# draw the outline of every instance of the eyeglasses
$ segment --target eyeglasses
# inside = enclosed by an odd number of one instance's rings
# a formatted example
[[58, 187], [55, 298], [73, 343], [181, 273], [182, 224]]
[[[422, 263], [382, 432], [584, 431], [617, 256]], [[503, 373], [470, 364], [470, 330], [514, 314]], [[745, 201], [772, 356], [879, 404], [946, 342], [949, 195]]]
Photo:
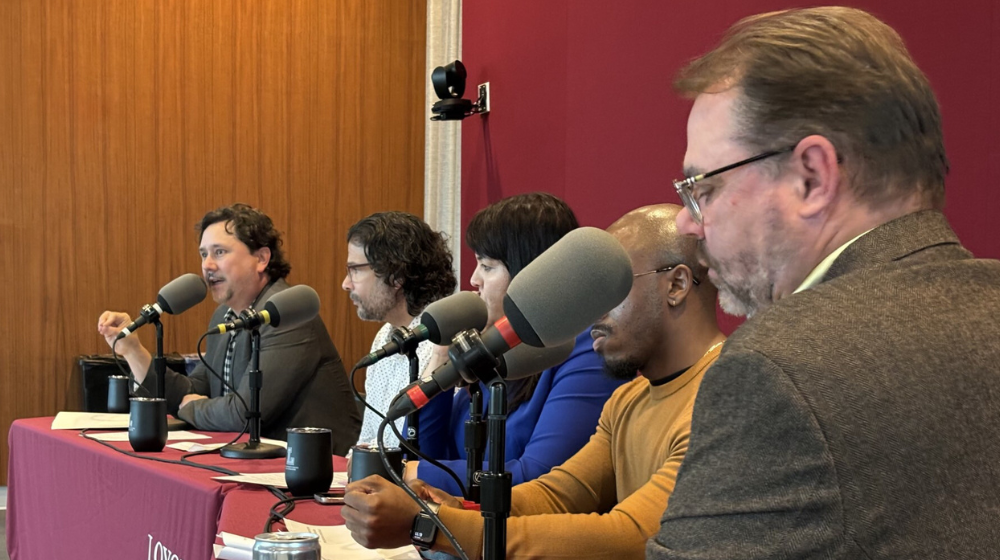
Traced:
[[683, 203], [696, 223], [700, 225], [703, 219], [700, 207], [695, 196], [692, 191], [692, 186], [696, 183], [704, 179], [709, 178], [745, 165], [747, 165], [777, 155], [793, 151], [798, 144], [781, 149], [768, 151], [749, 158], [717, 169], [706, 173], [701, 174], [678, 181], [673, 181], [676, 190]]
[[[665, 272], [672, 270], [678, 266], [683, 263], [678, 264], [670, 265], [653, 270], [648, 271], [640, 273], [633, 274], [633, 277], [636, 278], [647, 275]], [[692, 282], [696, 285], [700, 285], [700, 281], [692, 274]]]
[[356, 278], [355, 278], [357, 271], [366, 267], [371, 267], [371, 263], [364, 263], [352, 264], [346, 265], [348, 276], [352, 282], [356, 282]]

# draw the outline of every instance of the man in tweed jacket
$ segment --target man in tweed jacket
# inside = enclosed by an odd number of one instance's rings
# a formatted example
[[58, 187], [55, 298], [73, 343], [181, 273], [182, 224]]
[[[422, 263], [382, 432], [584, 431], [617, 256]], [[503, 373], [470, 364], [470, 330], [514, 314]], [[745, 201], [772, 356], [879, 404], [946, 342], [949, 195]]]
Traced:
[[677, 86], [695, 100], [689, 120], [685, 170], [691, 178], [676, 185], [687, 208], [677, 217], [680, 230], [698, 237], [724, 309], [752, 317], [728, 340], [717, 363], [705, 374], [694, 409], [690, 447], [657, 535], [647, 543], [649, 559], [832, 558], [1000, 558], [1000, 262], [976, 259], [963, 248], [941, 212], [947, 167], [937, 103], [927, 81], [891, 28], [864, 12], [842, 7], [776, 12], [749, 18], [731, 29], [720, 46], [683, 70]]

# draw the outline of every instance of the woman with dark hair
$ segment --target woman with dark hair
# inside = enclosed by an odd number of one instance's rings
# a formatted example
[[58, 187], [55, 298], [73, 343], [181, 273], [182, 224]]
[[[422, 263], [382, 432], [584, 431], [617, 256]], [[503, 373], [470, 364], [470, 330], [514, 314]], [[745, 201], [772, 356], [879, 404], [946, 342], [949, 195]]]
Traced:
[[[603, 362], [593, 350], [589, 327], [578, 336], [570, 357], [563, 363], [538, 374], [508, 383], [508, 415], [506, 434], [506, 470], [511, 472], [514, 485], [539, 477], [565, 461], [583, 447], [595, 430], [603, 406], [612, 393], [623, 381], [611, 379], [603, 373]], [[511, 280], [533, 260], [566, 234], [579, 226], [574, 213], [564, 201], [548, 193], [532, 193], [506, 198], [478, 212], [467, 228], [466, 243], [475, 251], [477, 263], [471, 282], [487, 305], [491, 324], [503, 316], [502, 301]], [[469, 418], [470, 393], [465, 389], [456, 393], [452, 403], [449, 440], [443, 443], [443, 453], [434, 457], [464, 478], [466, 455], [464, 444], [464, 424]], [[440, 469], [426, 462], [411, 462], [407, 464], [406, 479], [418, 478], [453, 495], [461, 493], [454, 480]], [[481, 384], [485, 408], [489, 400], [489, 389]]]

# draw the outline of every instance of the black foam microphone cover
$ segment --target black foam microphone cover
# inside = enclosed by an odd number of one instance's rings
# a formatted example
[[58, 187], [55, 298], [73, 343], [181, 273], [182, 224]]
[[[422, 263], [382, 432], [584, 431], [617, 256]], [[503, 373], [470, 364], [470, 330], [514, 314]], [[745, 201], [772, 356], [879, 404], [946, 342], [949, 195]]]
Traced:
[[311, 320], [318, 314], [320, 307], [320, 300], [316, 291], [308, 285], [296, 285], [280, 292], [271, 297], [266, 303], [264, 308], [270, 315], [269, 324], [275, 327], [293, 327]]
[[420, 322], [428, 329], [428, 339], [436, 344], [449, 344], [454, 336], [459, 332], [470, 329], [483, 330], [486, 326], [488, 314], [485, 302], [474, 292], [458, 292], [428, 305], [421, 316]]
[[623, 247], [611, 234], [597, 228], [583, 227], [570, 232], [534, 260], [512, 279], [503, 303], [505, 314], [515, 332], [525, 344], [536, 346], [557, 346], [572, 340], [586, 328], [625, 299], [631, 289], [633, 276], [631, 262]]
[[207, 285], [201, 276], [191, 273], [187, 273], [173, 280], [161, 288], [157, 297], [157, 302], [164, 312], [176, 315], [185, 311], [204, 300], [207, 293]]

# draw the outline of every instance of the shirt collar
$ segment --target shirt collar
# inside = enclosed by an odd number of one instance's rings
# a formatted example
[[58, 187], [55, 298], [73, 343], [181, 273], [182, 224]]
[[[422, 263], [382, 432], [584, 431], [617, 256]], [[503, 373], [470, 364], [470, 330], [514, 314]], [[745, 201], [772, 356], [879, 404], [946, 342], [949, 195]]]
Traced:
[[873, 230], [869, 229], [846, 242], [831, 253], [820, 262], [805, 279], [803, 282], [793, 293], [794, 294], [810, 289], [820, 283], [836, 260], [844, 250], [860, 238]]
[[[272, 280], [265, 285], [247, 309], [255, 309], [264, 294], [276, 281]], [[232, 314], [233, 318], [240, 315], [237, 313], [230, 307], [227, 312], [227, 315]]]

